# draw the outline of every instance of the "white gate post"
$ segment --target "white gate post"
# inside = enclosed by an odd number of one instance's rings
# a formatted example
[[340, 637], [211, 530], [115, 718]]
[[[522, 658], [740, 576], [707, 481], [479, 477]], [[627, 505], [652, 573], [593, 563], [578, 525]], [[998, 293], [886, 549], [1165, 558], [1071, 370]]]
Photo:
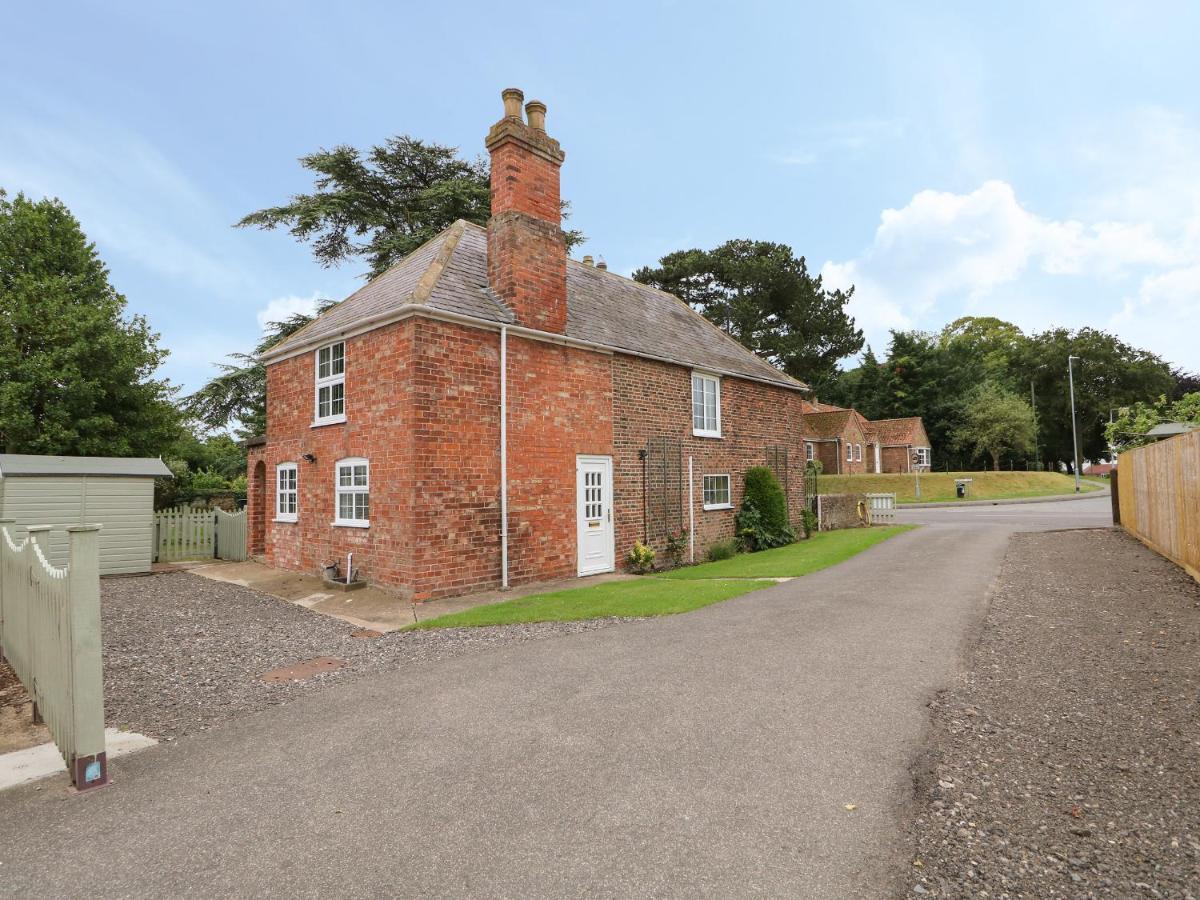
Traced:
[[70, 560], [68, 568], [70, 614], [68, 620], [71, 636], [71, 678], [73, 743], [68, 768], [75, 787], [82, 790], [103, 786], [108, 780], [105, 742], [98, 551], [99, 525], [67, 527], [70, 544]]

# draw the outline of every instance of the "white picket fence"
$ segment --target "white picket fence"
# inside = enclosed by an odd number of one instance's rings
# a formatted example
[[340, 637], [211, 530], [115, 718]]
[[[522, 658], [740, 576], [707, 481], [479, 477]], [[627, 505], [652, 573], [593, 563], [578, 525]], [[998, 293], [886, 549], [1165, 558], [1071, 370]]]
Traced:
[[245, 511], [230, 514], [224, 510], [184, 506], [155, 512], [155, 560], [163, 562], [215, 558], [240, 561], [247, 559]]
[[896, 493], [866, 493], [866, 497], [868, 501], [871, 524], [891, 524], [895, 522], [896, 512]]
[[27, 538], [19, 545], [13, 539], [11, 519], [0, 521], [0, 651], [25, 688], [63, 757], [74, 785], [80, 789], [99, 787], [108, 781], [105, 745], [98, 548], [99, 525], [68, 527], [69, 555], [66, 568], [55, 568], [47, 562], [45, 552], [51, 526], [29, 526]]

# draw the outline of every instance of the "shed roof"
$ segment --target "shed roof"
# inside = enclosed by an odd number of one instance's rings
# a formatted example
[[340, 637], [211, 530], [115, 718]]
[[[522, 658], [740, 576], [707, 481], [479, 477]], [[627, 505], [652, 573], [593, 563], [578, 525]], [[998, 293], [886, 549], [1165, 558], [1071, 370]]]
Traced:
[[[567, 337], [614, 350], [803, 390], [807, 387], [748, 350], [677, 297], [603, 269], [567, 259]], [[487, 268], [487, 234], [484, 228], [461, 220], [309, 324], [262, 354], [267, 362], [313, 346], [322, 339], [336, 340], [339, 335], [415, 307], [470, 317], [494, 325], [512, 325], [517, 321], [513, 313], [489, 287]]]
[[137, 458], [54, 456], [29, 454], [0, 454], [0, 477], [47, 475], [79, 475], [145, 477], [172, 477], [172, 473], [162, 460], [157, 458]]
[[1189, 433], [1195, 430], [1200, 430], [1200, 425], [1191, 423], [1181, 422], [1166, 422], [1155, 425], [1146, 434], [1150, 437], [1166, 437]]

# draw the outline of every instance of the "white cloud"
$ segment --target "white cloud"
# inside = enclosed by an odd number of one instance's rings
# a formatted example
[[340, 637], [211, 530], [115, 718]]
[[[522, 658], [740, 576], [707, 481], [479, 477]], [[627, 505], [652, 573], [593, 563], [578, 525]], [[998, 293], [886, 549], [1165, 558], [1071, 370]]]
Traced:
[[[1134, 221], [1107, 219], [1091, 222], [1052, 219], [1036, 215], [1020, 203], [1011, 184], [993, 179], [967, 194], [928, 190], [919, 192], [902, 208], [884, 210], [871, 244], [856, 259], [826, 263], [821, 272], [831, 286], [857, 286], [850, 310], [876, 346], [885, 343], [888, 328], [935, 327], [960, 315], [975, 313], [1005, 315], [1005, 309], [980, 309], [982, 303], [995, 302], [998, 289], [1017, 292], [1036, 281], [1070, 276], [1094, 286], [1086, 305], [1071, 305], [1065, 281], [1057, 281], [1064, 301], [1044, 307], [1033, 328], [1054, 324], [1104, 325], [1118, 308], [1123, 311], [1125, 323], [1141, 309], [1153, 309], [1175, 318], [1200, 306], [1191, 267], [1200, 261], [1200, 245], [1187, 221]], [[1165, 321], [1143, 332], [1146, 348], [1165, 354], [1171, 327]], [[1142, 283], [1136, 298], [1124, 302], [1131, 276]], [[1133, 328], [1123, 327], [1120, 333], [1132, 335]]]
[[313, 315], [316, 311], [318, 301], [323, 295], [318, 292], [309, 297], [291, 296], [278, 297], [270, 301], [267, 306], [257, 312], [256, 317], [260, 328], [265, 329], [269, 323], [285, 320], [296, 314]]

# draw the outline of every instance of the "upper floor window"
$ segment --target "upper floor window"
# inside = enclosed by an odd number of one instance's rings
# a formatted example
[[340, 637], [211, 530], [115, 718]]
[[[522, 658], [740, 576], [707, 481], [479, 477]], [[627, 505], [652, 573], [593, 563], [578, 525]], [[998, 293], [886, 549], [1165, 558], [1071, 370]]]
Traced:
[[317, 349], [316, 354], [315, 379], [315, 424], [322, 424], [345, 421], [345, 342], [339, 342]]
[[366, 528], [369, 524], [369, 462], [363, 458], [349, 458], [338, 461], [336, 465], [335, 488], [336, 502], [335, 506], [336, 514], [334, 524]]
[[694, 436], [721, 437], [720, 406], [720, 379], [715, 376], [697, 373], [692, 373], [692, 398], [693, 432]]
[[296, 463], [284, 463], [277, 466], [276, 515], [276, 521], [296, 522], [298, 513], [298, 472]]

